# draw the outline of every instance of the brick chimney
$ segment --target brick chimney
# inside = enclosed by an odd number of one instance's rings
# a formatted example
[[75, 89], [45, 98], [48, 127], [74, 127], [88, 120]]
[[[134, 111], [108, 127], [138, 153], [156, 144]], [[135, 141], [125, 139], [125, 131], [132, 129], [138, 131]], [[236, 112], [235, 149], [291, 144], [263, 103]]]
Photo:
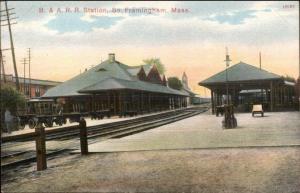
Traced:
[[110, 63], [116, 62], [115, 61], [115, 54], [113, 53], [109, 53], [109, 57], [108, 58]]

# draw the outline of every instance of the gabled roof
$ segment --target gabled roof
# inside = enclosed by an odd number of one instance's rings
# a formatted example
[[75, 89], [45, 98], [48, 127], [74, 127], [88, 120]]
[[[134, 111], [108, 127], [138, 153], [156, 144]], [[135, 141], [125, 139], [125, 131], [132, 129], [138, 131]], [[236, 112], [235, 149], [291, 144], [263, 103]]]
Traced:
[[148, 74], [151, 70], [153, 66], [154, 65], [148, 64], [144, 64], [146, 65], [143, 65], [144, 70], [146, 75], [148, 75]]
[[168, 87], [157, 84], [154, 84], [138, 80], [133, 81], [131, 80], [124, 80], [113, 77], [112, 77], [101, 81], [97, 83], [87, 87], [80, 90], [79, 93], [94, 93], [96, 92], [109, 90], [120, 89], [139, 90], [144, 91], [162, 93], [169, 94], [182, 95], [186, 96], [186, 94], [182, 92], [172, 89]]
[[145, 65], [135, 66], [127, 66], [125, 67], [126, 69], [131, 75], [136, 76], [137, 74], [141, 69], [142, 67], [144, 70], [146, 75], [148, 75], [148, 74], [151, 70], [153, 66], [154, 65], [148, 64], [143, 64]]
[[164, 86], [147, 82], [141, 81], [137, 79], [136, 74], [139, 72], [136, 70], [141, 68], [141, 66], [134, 67], [123, 64], [117, 61], [112, 61], [107, 60], [83, 73], [78, 75], [71, 79], [55, 87], [48, 90], [42, 97], [46, 98], [59, 97], [72, 96], [85, 95], [90, 92], [102, 91], [116, 89], [125, 89], [140, 90], [152, 92], [167, 93], [167, 94], [186, 95], [181, 92]]
[[112, 77], [117, 77], [121, 79], [127, 80], [131, 80], [133, 79], [129, 72], [126, 70], [126, 65], [121, 63], [117, 61], [113, 62], [106, 60], [100, 64], [90, 69], [59, 85], [55, 87], [48, 90], [42, 97], [55, 97], [70, 96], [83, 95], [77, 92], [82, 89], [98, 82], [105, 79]]
[[[25, 78], [25, 84], [27, 84], [31, 83], [33, 85], [38, 85], [51, 86], [55, 86], [61, 83], [62, 82], [54, 81], [46, 80], [32, 79], [30, 80], [29, 78]], [[23, 77], [19, 77], [19, 82], [22, 83], [24, 82], [24, 78]], [[16, 78], [14, 77], [13, 76], [13, 81], [16, 82]]]
[[[227, 69], [228, 78], [228, 82], [248, 81], [251, 80], [264, 80], [277, 79], [281, 79], [281, 76], [278, 75], [256, 67], [245, 63], [241, 62], [232, 66]], [[218, 73], [199, 83], [199, 85], [207, 85], [217, 83], [225, 83], [226, 81], [226, 70], [225, 70]]]
[[137, 76], [138, 73], [141, 69], [141, 67], [137, 67], [133, 68], [128, 68], [127, 71], [133, 76]]
[[[61, 83], [62, 82], [54, 81], [46, 80], [36, 79], [30, 78], [32, 79], [26, 78], [25, 79], [25, 84], [27, 84], [31, 83], [33, 85], [38, 85], [51, 86], [55, 86]], [[14, 76], [10, 74], [8, 76], [6, 73], [5, 78], [9, 81], [16, 82], [16, 77], [14, 77]], [[20, 83], [24, 83], [24, 77], [20, 77], [20, 75], [18, 78]], [[5, 79], [4, 78], [4, 76], [2, 73], [1, 75], [1, 80]]]

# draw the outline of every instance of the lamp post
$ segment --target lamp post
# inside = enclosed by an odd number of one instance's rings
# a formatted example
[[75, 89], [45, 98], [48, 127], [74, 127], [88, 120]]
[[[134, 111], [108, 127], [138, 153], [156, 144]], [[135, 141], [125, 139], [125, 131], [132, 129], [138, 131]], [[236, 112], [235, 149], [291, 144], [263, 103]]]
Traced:
[[231, 60], [229, 56], [227, 46], [226, 49], [226, 60], [225, 58], [226, 66], [226, 104], [224, 108], [224, 118], [222, 122], [223, 126], [223, 128], [230, 129], [228, 128], [233, 128], [237, 127], [237, 121], [235, 117], [234, 116], [234, 109], [233, 105], [229, 105], [229, 93], [228, 76], [228, 70], [227, 70]]
[[229, 105], [229, 96], [228, 83], [228, 78], [227, 65], [226, 68], [226, 105]]
[[228, 80], [228, 74], [227, 69], [229, 65], [231, 60], [230, 59], [228, 52], [228, 48], [226, 46], [226, 59], [224, 60], [226, 63], [226, 104], [229, 105], [229, 95]]

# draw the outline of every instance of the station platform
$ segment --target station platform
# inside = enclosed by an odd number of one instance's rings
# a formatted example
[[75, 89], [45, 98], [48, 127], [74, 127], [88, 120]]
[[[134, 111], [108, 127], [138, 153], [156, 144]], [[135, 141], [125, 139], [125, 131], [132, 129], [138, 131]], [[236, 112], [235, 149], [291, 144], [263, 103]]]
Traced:
[[[103, 124], [116, 122], [128, 120], [142, 117], [149, 116], [157, 114], [162, 113], [173, 111], [174, 110], [165, 110], [167, 111], [163, 111], [148, 113], [142, 115], [140, 114], [136, 116], [130, 117], [124, 117], [120, 118], [119, 116], [113, 116], [109, 118], [99, 119], [101, 120], [93, 119], [93, 121], [90, 117], [86, 117], [85, 119], [88, 127], [91, 126], [99, 125]], [[34, 129], [30, 129], [28, 125], [26, 125], [24, 129], [20, 130], [16, 130], [9, 133], [3, 132], [1, 137], [14, 136], [31, 133], [35, 132], [35, 130]], [[54, 124], [53, 127], [46, 127], [45, 130], [54, 130], [78, 125], [78, 123], [76, 122], [71, 123], [68, 121], [67, 123], [61, 126]], [[192, 108], [195, 106], [190, 106], [187, 108]]]
[[[112, 139], [92, 144], [89, 145], [89, 152], [95, 153], [110, 152], [146, 151], [153, 150], [168, 150], [199, 149], [224, 148], [258, 147], [265, 147], [300, 146], [300, 112], [274, 112], [266, 113], [265, 117], [254, 117], [249, 113], [244, 113], [236, 114], [238, 125], [238, 127], [234, 129], [223, 129], [221, 125], [223, 117], [217, 117], [208, 113], [206, 113], [199, 115], [141, 133], [117, 139]], [[72, 152], [75, 153], [81, 152], [79, 150]]]

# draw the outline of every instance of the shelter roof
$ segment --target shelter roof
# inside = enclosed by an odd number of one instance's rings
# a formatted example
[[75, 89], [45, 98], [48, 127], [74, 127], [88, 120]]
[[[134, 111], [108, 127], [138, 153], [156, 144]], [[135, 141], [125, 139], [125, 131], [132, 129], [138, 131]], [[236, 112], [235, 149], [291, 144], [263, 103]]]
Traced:
[[[243, 63], [245, 62], [241, 62], [239, 63], [234, 65], [228, 68], [227, 71], [228, 82], [238, 82], [256, 80], [263, 80], [278, 79], [282, 79], [282, 77], [278, 75], [259, 68], [249, 64]], [[226, 81], [226, 70], [224, 70], [200, 82], [199, 85], [208, 85], [218, 83], [225, 83]]]

